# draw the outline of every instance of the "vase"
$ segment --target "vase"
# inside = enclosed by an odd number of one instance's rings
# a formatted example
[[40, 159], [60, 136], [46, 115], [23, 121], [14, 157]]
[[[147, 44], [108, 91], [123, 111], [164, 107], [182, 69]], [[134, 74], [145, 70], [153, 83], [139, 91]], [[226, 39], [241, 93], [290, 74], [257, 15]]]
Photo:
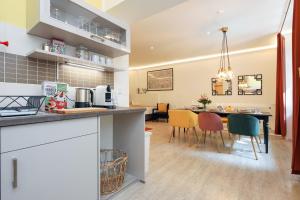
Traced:
[[206, 110], [206, 104], [203, 104], [203, 109]]

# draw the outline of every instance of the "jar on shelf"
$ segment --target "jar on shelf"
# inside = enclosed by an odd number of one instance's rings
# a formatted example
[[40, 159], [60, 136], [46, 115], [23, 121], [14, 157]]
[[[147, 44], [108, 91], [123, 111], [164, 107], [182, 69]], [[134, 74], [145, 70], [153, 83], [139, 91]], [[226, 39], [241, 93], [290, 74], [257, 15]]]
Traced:
[[119, 43], [120, 45], [121, 41], [121, 33], [116, 31], [113, 31], [112, 33], [113, 41]]
[[51, 46], [49, 41], [42, 44], [42, 50], [49, 52], [51, 51]]
[[113, 34], [112, 29], [108, 28], [104, 28], [103, 30], [104, 36], [105, 38], [112, 41], [113, 39]]
[[81, 58], [79, 59], [89, 60], [89, 55], [88, 48], [85, 47], [81, 45], [78, 47], [77, 46], [76, 53], [76, 57]]
[[90, 61], [91, 61], [96, 64], [99, 64], [99, 54], [93, 52], [89, 52], [90, 56]]
[[99, 64], [104, 65], [106, 64], [106, 59], [104, 55], [99, 55]]

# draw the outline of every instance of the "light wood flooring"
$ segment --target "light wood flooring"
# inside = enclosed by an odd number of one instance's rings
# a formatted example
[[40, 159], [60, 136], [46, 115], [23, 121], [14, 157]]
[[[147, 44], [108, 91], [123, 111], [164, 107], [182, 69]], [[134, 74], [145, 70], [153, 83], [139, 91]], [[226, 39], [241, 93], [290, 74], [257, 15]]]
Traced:
[[[221, 140], [218, 136], [219, 147], [216, 146], [216, 141], [214, 137], [208, 137], [205, 145], [203, 144], [190, 146], [186, 143], [182, 142], [168, 143], [171, 130], [167, 123], [150, 123], [146, 126], [153, 128], [153, 134], [151, 138], [150, 163], [150, 170], [145, 184], [139, 182], [135, 183], [122, 192], [117, 195], [113, 200], [222, 200], [300, 200], [300, 176], [295, 176], [290, 174], [291, 157], [291, 142], [286, 141], [277, 136], [271, 136], [269, 154], [262, 153], [258, 153], [258, 161], [254, 159], [251, 145], [248, 138], [243, 138], [235, 144], [232, 152], [230, 152], [230, 141], [226, 132], [224, 135], [226, 148], [222, 147]], [[262, 150], [264, 151], [263, 145], [261, 145]]]

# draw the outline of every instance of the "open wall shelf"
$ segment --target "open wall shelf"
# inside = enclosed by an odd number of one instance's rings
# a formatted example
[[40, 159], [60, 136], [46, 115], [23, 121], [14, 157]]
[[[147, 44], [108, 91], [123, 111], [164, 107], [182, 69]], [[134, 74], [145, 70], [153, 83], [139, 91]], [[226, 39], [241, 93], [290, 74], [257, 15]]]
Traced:
[[65, 64], [69, 62], [72, 63], [81, 64], [79, 65], [84, 65], [90, 68], [94, 68], [95, 70], [106, 71], [120, 71], [120, 69], [117, 69], [112, 66], [97, 64], [91, 61], [85, 60], [67, 55], [59, 54], [42, 50], [35, 50], [26, 55], [29, 57], [34, 58], [51, 61], [57, 62], [61, 64]]

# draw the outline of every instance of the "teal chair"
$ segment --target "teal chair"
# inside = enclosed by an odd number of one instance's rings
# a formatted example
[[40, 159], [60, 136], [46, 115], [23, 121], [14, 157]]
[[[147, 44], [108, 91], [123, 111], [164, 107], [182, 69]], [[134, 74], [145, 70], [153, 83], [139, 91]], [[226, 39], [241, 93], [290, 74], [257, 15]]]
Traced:
[[[248, 136], [251, 138], [251, 141], [254, 153], [256, 160], [258, 160], [253, 140], [253, 138], [255, 139], [259, 150], [261, 152], [258, 142], [257, 138], [259, 135], [260, 128], [259, 124], [259, 120], [256, 118], [255, 117], [243, 114], [233, 114], [228, 116], [228, 130], [231, 134], [235, 135], [239, 135]], [[233, 146], [235, 137], [233, 137], [233, 141], [232, 146]]]

